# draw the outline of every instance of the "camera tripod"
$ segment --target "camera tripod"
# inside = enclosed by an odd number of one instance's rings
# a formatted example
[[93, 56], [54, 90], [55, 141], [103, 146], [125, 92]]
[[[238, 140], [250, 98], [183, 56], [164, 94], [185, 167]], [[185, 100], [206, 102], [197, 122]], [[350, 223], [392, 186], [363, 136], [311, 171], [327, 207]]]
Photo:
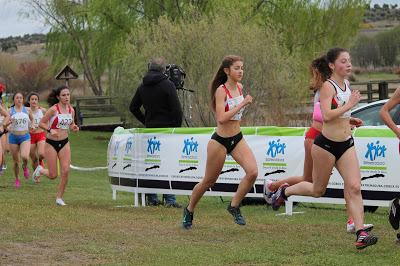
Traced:
[[192, 93], [194, 93], [194, 90], [189, 89], [182, 87], [181, 88], [177, 88], [178, 93], [178, 97], [181, 99], [181, 103], [183, 118], [184, 123], [186, 127], [193, 127], [193, 124], [191, 123], [192, 117]]

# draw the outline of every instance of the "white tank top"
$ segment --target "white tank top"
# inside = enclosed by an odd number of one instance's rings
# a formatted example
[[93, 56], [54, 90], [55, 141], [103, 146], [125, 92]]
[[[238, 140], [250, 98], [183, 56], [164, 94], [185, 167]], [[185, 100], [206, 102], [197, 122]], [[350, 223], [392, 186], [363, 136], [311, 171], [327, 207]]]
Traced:
[[[334, 80], [328, 79], [328, 81], [332, 84], [335, 89], [336, 93], [335, 97], [332, 99], [332, 103], [331, 105], [333, 109], [335, 109], [342, 106], [348, 102], [350, 98], [351, 94], [351, 90], [348, 84], [348, 80], [344, 80], [345, 88], [344, 92], [340, 87]], [[351, 109], [340, 116], [340, 118], [350, 118], [351, 116]]]
[[34, 112], [32, 112], [33, 117], [34, 119], [33, 123], [37, 128], [38, 126], [40, 122], [40, 121], [44, 115], [43, 116], [43, 112], [41, 108], [40, 107]]
[[23, 106], [21, 111], [19, 112], [17, 112], [14, 106], [12, 106], [10, 111], [11, 119], [11, 127], [12, 131], [28, 131], [29, 129], [29, 125], [30, 121], [29, 117], [28, 112], [25, 106]]

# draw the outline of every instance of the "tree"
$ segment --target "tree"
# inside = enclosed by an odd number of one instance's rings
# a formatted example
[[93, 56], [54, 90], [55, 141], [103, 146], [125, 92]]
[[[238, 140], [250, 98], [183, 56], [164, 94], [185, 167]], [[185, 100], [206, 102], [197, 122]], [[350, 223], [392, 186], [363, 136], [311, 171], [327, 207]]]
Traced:
[[8, 41], [2, 41], [1, 44], [1, 51], [3, 52], [7, 52], [11, 49], [14, 48], [15, 52], [16, 51], [18, 50], [16, 42], [11, 40], [6, 40]]
[[112, 72], [112, 63], [118, 56], [120, 51], [118, 49], [126, 39], [127, 34], [131, 31], [132, 22], [136, 20], [138, 16], [134, 6], [128, 8], [127, 4], [139, 1], [100, 0], [96, 1], [84, 0], [80, 1], [58, 0], [34, 0], [28, 2], [40, 16], [44, 17], [51, 28], [47, 38], [47, 50], [51, 57], [54, 66], [59, 68], [68, 62], [77, 64], [84, 74], [92, 90], [95, 95], [102, 95], [104, 92], [102, 77], [107, 70]]
[[359, 25], [362, 21], [366, 5], [370, 1], [362, 0], [331, 0], [327, 1], [319, 0], [312, 1], [306, 0], [285, 0], [287, 1], [274, 0], [264, 1], [260, 0], [250, 15], [256, 22], [263, 26], [271, 28], [275, 28], [282, 33], [283, 38], [283, 42], [292, 54], [298, 53], [302, 53], [305, 59], [310, 60], [318, 53], [325, 52], [329, 47], [338, 46], [349, 47], [357, 33]]
[[381, 59], [379, 47], [374, 37], [370, 37], [362, 35], [357, 39], [357, 41], [351, 49], [351, 53], [353, 61], [353, 64], [362, 67], [374, 66], [375, 67], [381, 65]]
[[40, 92], [41, 91], [46, 90], [54, 86], [54, 81], [48, 70], [49, 66], [48, 62], [42, 59], [40, 59], [35, 61], [27, 62], [20, 63], [16, 72], [14, 75], [15, 82], [17, 90], [26, 94], [32, 91]]
[[398, 61], [397, 56], [399, 55], [400, 51], [400, 44], [399, 46], [400, 38], [400, 26], [388, 31], [380, 33], [376, 35], [375, 39], [378, 45], [380, 54], [381, 56], [382, 64], [386, 66], [392, 66], [399, 62]]
[[144, 21], [149, 20], [154, 20], [163, 15], [177, 19], [188, 17], [191, 10], [205, 10], [207, 6], [207, 0], [105, 0], [83, 0], [79, 1], [61, 0], [35, 0], [27, 1], [39, 15], [46, 19], [51, 28], [47, 41], [47, 49], [55, 66], [59, 68], [67, 62], [79, 63], [95, 95], [102, 95], [104, 92], [102, 76], [108, 71], [109, 82], [118, 83], [119, 63], [125, 52], [124, 47], [130, 33]]
[[150, 23], [137, 31], [136, 37], [129, 46], [129, 53], [124, 61], [120, 88], [117, 94], [120, 101], [120, 106], [132, 97], [135, 88], [139, 85], [146, 70], [147, 59], [156, 56], [164, 56], [168, 62], [177, 64], [184, 68], [187, 74], [185, 87], [194, 90], [193, 94], [179, 91], [182, 105], [192, 108], [190, 126], [210, 126], [215, 125], [214, 117], [209, 107], [210, 96], [208, 86], [212, 76], [218, 67], [224, 55], [231, 54], [238, 54], [244, 57], [245, 63], [244, 91], [251, 94], [257, 103], [247, 108], [244, 125], [264, 125], [269, 124], [284, 125], [286, 121], [287, 106], [295, 106], [300, 103], [300, 99], [309, 92], [306, 82], [303, 78], [302, 71], [297, 56], [289, 56], [287, 49], [281, 46], [279, 34], [273, 30], [260, 27], [254, 23], [238, 23], [239, 11], [215, 14], [211, 20], [205, 16], [198, 20], [174, 22], [165, 17], [161, 17], [156, 23]]

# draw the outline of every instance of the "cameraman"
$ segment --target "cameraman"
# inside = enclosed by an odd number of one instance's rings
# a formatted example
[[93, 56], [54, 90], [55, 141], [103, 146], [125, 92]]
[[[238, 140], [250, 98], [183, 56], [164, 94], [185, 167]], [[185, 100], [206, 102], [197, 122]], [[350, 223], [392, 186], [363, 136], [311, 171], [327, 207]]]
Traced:
[[[165, 59], [161, 58], [156, 58], [151, 60], [148, 66], [148, 71], [144, 77], [142, 84], [138, 87], [130, 105], [130, 112], [147, 128], [155, 128], [180, 127], [182, 122], [182, 112], [181, 107], [174, 83], [170, 81], [164, 73], [166, 69]], [[165, 194], [163, 197], [165, 201], [165, 206], [170, 207], [181, 208], [181, 205], [177, 203], [174, 195]], [[147, 205], [159, 205], [163, 203], [157, 198], [157, 194], [147, 194]], [[142, 105], [144, 109], [144, 115], [140, 109]]]

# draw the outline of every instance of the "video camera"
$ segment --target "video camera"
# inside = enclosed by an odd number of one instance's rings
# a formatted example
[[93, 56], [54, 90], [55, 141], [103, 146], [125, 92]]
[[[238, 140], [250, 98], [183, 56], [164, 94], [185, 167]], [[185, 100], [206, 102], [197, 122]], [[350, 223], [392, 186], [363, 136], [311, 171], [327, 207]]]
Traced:
[[177, 65], [173, 64], [169, 64], [166, 67], [166, 69], [165, 73], [168, 77], [169, 80], [173, 82], [177, 90], [181, 90], [184, 89], [184, 80], [186, 76], [186, 72], [180, 67]]

